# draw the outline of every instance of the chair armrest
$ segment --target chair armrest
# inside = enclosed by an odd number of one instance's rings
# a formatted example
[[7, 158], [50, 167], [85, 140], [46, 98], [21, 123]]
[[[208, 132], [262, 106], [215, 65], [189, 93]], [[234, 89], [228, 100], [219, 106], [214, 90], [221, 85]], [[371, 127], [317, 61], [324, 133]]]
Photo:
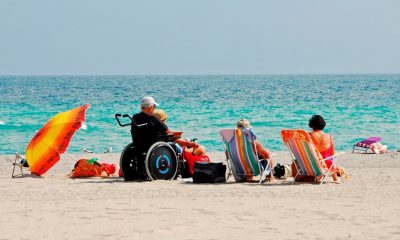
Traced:
[[340, 152], [334, 155], [321, 160], [319, 161], [323, 161], [334, 158], [339, 155], [344, 154], [346, 153], [344, 152]]

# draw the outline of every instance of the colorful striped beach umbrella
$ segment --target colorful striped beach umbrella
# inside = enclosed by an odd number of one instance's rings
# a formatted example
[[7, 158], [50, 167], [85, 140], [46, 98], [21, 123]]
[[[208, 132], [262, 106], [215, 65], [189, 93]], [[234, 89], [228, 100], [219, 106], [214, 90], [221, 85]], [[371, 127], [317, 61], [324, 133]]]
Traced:
[[36, 134], [27, 146], [26, 153], [26, 158], [32, 174], [35, 174], [40, 176], [53, 166], [60, 158], [60, 154], [65, 152], [74, 133], [82, 126], [82, 122], [85, 121], [85, 112], [90, 107], [89, 103], [68, 111], [59, 113], [46, 123]]

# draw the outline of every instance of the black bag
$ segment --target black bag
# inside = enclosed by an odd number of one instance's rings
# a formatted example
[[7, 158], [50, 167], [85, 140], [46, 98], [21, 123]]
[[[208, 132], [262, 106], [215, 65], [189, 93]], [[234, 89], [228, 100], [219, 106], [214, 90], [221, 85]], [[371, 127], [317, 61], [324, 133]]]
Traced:
[[284, 165], [279, 164], [281, 163], [276, 163], [278, 164], [274, 167], [274, 175], [273, 173], [274, 177], [277, 177], [275, 178], [279, 179], [285, 175], [285, 170]]
[[193, 183], [219, 183], [227, 181], [225, 175], [226, 171], [226, 166], [221, 163], [198, 162], [197, 162], [195, 162], [194, 167]]

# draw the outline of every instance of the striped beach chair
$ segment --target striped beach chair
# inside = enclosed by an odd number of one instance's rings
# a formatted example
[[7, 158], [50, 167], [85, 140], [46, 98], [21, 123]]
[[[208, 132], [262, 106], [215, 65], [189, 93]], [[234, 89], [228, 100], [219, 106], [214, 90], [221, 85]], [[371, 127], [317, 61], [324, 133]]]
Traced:
[[224, 129], [219, 132], [223, 139], [224, 149], [226, 156], [227, 164], [230, 171], [233, 175], [236, 181], [245, 181], [252, 178], [254, 176], [260, 175], [259, 183], [264, 182], [266, 178], [271, 172], [270, 161], [267, 159], [260, 159], [259, 160], [254, 141], [256, 136], [250, 130], [244, 129]]
[[[295, 178], [299, 175], [304, 176], [313, 176], [317, 178], [321, 178], [320, 183], [321, 185], [323, 183], [327, 176], [337, 172], [339, 168], [337, 158], [334, 158], [337, 156], [344, 153], [344, 152], [339, 153], [327, 158], [323, 159], [317, 148], [314, 145], [310, 135], [304, 130], [281, 130], [281, 136], [283, 141], [288, 148], [297, 169], [297, 175], [293, 177]], [[332, 159], [333, 163], [329, 169], [325, 166], [325, 160], [329, 160], [327, 159]], [[342, 174], [341, 177], [342, 182], [344, 182]]]

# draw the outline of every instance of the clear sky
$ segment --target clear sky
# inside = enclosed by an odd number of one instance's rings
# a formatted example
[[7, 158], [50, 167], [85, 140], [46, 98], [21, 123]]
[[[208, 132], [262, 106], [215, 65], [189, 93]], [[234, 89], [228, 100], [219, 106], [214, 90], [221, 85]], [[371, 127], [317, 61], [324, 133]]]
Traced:
[[238, 1], [234, 0], [141, 0], [112, 1], [92, 0], [34, 0], [30, 1], [0, 0], [0, 75], [17, 74], [41, 75], [58, 74], [273, 74], [320, 73], [400, 73], [400, 0], [359, 0], [261, 0], [257, 1], [247, 0]]

